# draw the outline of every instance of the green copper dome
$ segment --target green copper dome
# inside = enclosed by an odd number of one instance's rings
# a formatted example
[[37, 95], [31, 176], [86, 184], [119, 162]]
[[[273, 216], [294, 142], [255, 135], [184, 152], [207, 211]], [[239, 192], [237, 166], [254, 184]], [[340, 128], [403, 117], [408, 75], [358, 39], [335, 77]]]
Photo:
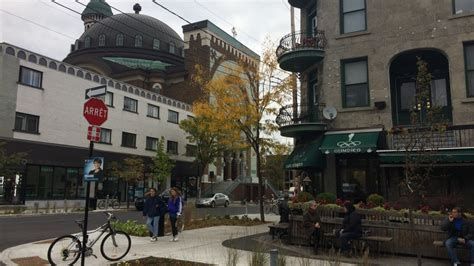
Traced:
[[92, 14], [101, 14], [105, 16], [106, 17], [112, 16], [113, 14], [111, 8], [108, 3], [105, 2], [105, 0], [91, 0], [87, 5], [83, 12], [82, 12], [81, 16], [84, 16]]

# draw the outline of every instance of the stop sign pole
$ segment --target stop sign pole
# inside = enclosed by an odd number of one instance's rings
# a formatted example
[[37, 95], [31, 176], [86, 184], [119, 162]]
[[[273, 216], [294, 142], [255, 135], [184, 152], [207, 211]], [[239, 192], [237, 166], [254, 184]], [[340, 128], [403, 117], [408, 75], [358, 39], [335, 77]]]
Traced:
[[[89, 98], [85, 103], [83, 109], [83, 115], [90, 125], [89, 127], [94, 126], [98, 127], [106, 121], [108, 117], [108, 108], [101, 99], [95, 98]], [[87, 232], [88, 222], [89, 203], [90, 193], [90, 181], [85, 179], [86, 185], [86, 194], [85, 209], [83, 229], [83, 239], [81, 253], [81, 265], [84, 266], [85, 264], [85, 252], [87, 248], [88, 238]], [[91, 138], [89, 145], [89, 158], [93, 157], [94, 140], [93, 142]], [[86, 96], [90, 96], [91, 91], [95, 90], [97, 88], [87, 89]], [[95, 93], [94, 96], [101, 96], [106, 94], [106, 87], [102, 92], [104, 93], [102, 94]]]

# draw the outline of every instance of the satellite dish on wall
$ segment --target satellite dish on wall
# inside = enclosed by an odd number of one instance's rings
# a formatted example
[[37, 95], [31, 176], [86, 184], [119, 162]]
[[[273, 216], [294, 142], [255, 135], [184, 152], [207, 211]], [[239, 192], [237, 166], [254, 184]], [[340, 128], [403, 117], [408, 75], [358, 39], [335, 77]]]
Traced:
[[335, 107], [329, 106], [331, 107], [325, 107], [323, 110], [323, 117], [328, 120], [332, 120], [336, 118], [337, 114], [337, 111]]

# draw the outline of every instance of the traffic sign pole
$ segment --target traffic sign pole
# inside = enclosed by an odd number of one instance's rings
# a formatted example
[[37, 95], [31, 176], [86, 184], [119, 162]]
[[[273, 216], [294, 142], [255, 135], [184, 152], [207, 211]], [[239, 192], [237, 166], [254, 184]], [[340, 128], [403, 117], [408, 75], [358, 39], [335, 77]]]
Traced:
[[[90, 201], [89, 196], [90, 198], [90, 181], [85, 181], [86, 183], [86, 195], [85, 210], [83, 228], [83, 239], [81, 253], [81, 265], [84, 266], [85, 264], [85, 253], [87, 248], [88, 238], [87, 232], [88, 222], [89, 202]], [[87, 158], [92, 158], [93, 154], [94, 141], [90, 141], [89, 148], [89, 157]]]
[[[108, 109], [102, 100], [96, 98], [88, 98], [91, 97], [95, 97], [107, 94], [106, 93], [106, 86], [98, 86], [100, 87], [91, 88], [86, 91], [86, 99], [88, 99], [84, 105], [83, 111], [83, 115], [90, 125], [88, 131], [90, 131], [90, 139], [88, 133], [88, 139], [90, 140], [89, 147], [89, 158], [93, 157], [94, 140], [97, 140], [97, 134], [92, 134], [92, 131], [98, 132], [96, 128], [103, 124], [107, 120], [108, 116]], [[90, 187], [91, 189], [90, 181], [84, 180], [86, 183], [86, 197], [84, 218], [83, 229], [83, 236], [81, 254], [81, 265], [84, 266], [85, 264], [85, 256], [87, 248], [88, 238], [87, 232], [88, 222], [88, 216], [90, 199]], [[95, 139], [93, 136], [91, 135], [95, 135]]]

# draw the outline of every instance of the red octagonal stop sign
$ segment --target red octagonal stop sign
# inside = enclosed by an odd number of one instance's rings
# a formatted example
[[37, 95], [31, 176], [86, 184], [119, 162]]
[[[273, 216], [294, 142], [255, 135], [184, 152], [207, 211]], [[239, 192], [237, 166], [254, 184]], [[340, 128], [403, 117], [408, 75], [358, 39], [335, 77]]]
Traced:
[[108, 109], [107, 107], [102, 100], [95, 98], [90, 98], [84, 105], [83, 114], [86, 119], [89, 123], [91, 125], [99, 126], [103, 124], [107, 119], [108, 115]]

